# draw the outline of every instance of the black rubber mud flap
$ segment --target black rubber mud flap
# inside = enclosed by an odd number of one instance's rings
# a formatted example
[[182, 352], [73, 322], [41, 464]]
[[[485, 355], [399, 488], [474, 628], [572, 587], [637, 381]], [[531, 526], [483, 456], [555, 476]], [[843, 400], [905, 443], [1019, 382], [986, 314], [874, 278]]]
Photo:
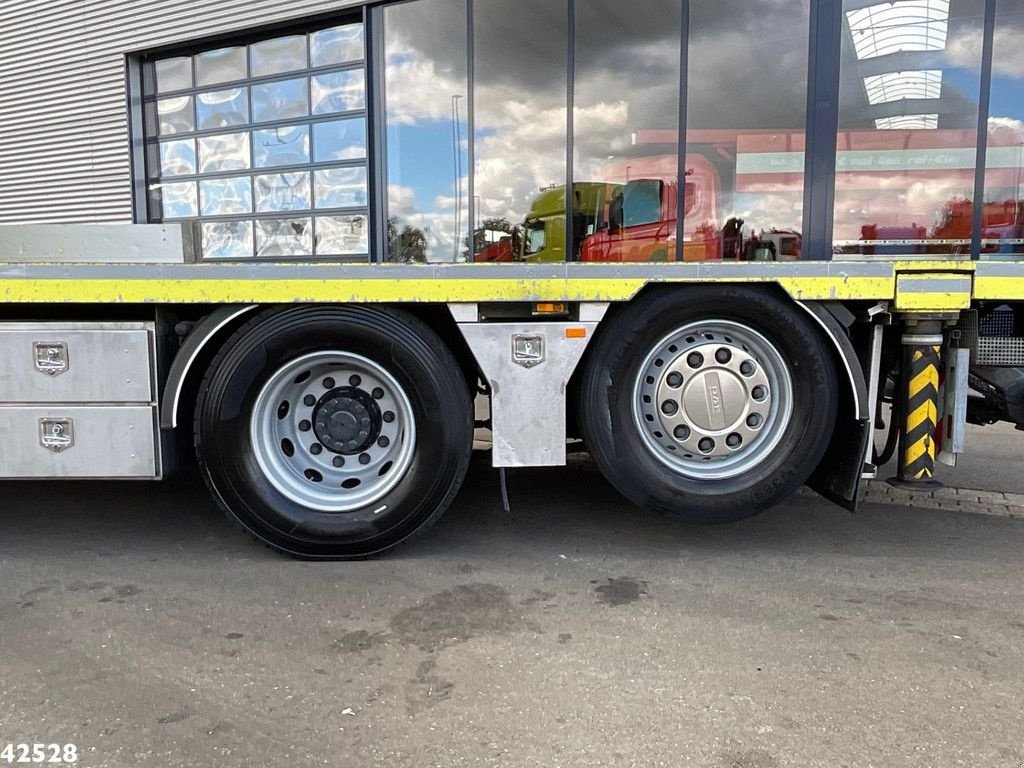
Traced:
[[806, 485], [831, 501], [851, 512], [856, 512], [859, 504], [859, 492], [869, 440], [872, 438], [872, 425], [869, 419], [849, 420], [838, 423], [832, 440], [818, 468], [812, 475]]

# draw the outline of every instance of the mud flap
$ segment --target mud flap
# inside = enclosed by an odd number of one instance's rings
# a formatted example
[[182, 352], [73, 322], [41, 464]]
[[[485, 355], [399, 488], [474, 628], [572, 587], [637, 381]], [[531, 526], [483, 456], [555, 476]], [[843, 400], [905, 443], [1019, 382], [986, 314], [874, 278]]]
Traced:
[[824, 497], [851, 512], [856, 512], [859, 504], [859, 492], [869, 440], [873, 437], [872, 423], [866, 418], [837, 423], [833, 438], [820, 464], [806, 484]]

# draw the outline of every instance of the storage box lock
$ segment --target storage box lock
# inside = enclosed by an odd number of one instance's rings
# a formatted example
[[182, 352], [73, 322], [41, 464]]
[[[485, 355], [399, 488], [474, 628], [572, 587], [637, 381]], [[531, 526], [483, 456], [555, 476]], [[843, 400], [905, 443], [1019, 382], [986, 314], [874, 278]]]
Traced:
[[74, 427], [73, 420], [69, 418], [43, 418], [39, 420], [40, 430], [40, 442], [43, 447], [55, 453], [60, 453], [74, 446]]
[[532, 368], [544, 362], [545, 357], [544, 344], [544, 337], [540, 335], [533, 335], [515, 334], [512, 338], [512, 359], [515, 364], [528, 368]]
[[69, 356], [66, 342], [55, 341], [57, 342], [34, 342], [35, 369], [40, 372], [50, 376], [56, 376], [67, 372], [69, 368]]

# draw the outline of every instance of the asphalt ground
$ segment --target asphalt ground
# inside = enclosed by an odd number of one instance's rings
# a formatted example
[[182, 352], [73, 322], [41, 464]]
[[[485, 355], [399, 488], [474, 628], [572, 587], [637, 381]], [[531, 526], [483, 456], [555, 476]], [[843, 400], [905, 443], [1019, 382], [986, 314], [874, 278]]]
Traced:
[[589, 466], [510, 472], [511, 515], [502, 511], [495, 472], [478, 461], [455, 505], [433, 530], [381, 559], [356, 563], [302, 563], [273, 555], [225, 524], [194, 477], [154, 485], [8, 483], [0, 510], [0, 749], [8, 742], [74, 743], [84, 766], [688, 766], [767, 768], [778, 766], [1024, 766], [1024, 520], [870, 502], [855, 516], [807, 494], [737, 526], [683, 526], [626, 504]]

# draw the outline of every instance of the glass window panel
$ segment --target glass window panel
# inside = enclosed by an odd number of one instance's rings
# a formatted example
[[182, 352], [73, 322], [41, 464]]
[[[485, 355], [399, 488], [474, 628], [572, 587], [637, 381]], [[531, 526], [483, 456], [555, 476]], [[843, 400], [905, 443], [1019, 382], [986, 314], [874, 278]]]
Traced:
[[359, 24], [352, 24], [321, 30], [310, 35], [310, 50], [311, 66], [316, 67], [328, 66], [361, 60], [364, 56], [364, 41], [363, 26]]
[[311, 83], [313, 114], [317, 115], [360, 110], [365, 109], [365, 77], [363, 69], [358, 69], [313, 76]]
[[1024, 252], [1024, 65], [1020, 56], [1024, 50], [1024, 0], [997, 0], [986, 158], [981, 257], [985, 259], [1020, 259]]
[[262, 258], [269, 258], [303, 256], [311, 256], [313, 243], [312, 225], [311, 218], [265, 219], [256, 221], [256, 256]]
[[203, 130], [230, 127], [247, 123], [249, 119], [248, 110], [248, 93], [246, 88], [242, 87], [197, 94], [198, 128]]
[[984, 0], [896, 0], [866, 7], [858, 0], [844, 0], [843, 37], [840, 58], [839, 123], [833, 238], [833, 251], [840, 256], [905, 256], [920, 255], [967, 256], [971, 248]]
[[224, 178], [207, 179], [200, 182], [201, 202], [201, 212], [203, 216], [225, 215], [243, 213], [250, 213], [252, 209], [252, 186], [250, 177], [232, 177]]
[[365, 214], [337, 216], [316, 216], [316, 252], [318, 256], [368, 254], [368, 220]]
[[159, 135], [165, 135], [184, 132], [192, 132], [195, 128], [195, 122], [193, 112], [193, 101], [191, 96], [179, 96], [159, 100], [156, 104]]
[[317, 163], [366, 158], [366, 126], [364, 118], [353, 118], [353, 119], [315, 123], [313, 127], [314, 135], [314, 159]]
[[305, 78], [294, 79], [269, 83], [255, 84], [251, 87], [252, 95], [253, 122], [263, 122], [285, 120], [306, 116], [308, 112], [308, 97], [307, 82]]
[[198, 215], [197, 187], [195, 182], [178, 182], [174, 183], [159, 183], [151, 186], [151, 198], [161, 211], [163, 219], [191, 218]]
[[[800, 257], [804, 179], [807, 67], [809, 38], [809, 4], [803, 0], [780, 0], [768, 14], [763, 6], [742, 0], [693, 0], [692, 5], [687, 77], [687, 106], [683, 246], [683, 260], [794, 259]], [[654, 132], [639, 138], [657, 142], [670, 137]], [[750, 44], [752, 40], [770, 41], [770, 45]], [[743, 98], [730, 98], [727, 94], [743, 94]]]
[[250, 258], [253, 254], [253, 225], [251, 221], [218, 221], [216, 222], [203, 222], [202, 227], [202, 237], [203, 257], [210, 259], [225, 259]]
[[246, 51], [245, 47], [233, 47], [198, 53], [195, 58], [196, 78], [196, 85], [200, 87], [220, 83], [241, 80], [247, 78]]
[[[574, 185], [572, 199], [573, 242], [567, 246], [569, 260], [594, 261], [674, 261], [677, 257], [677, 220], [681, 13], [682, 4], [675, 0], [659, 0], [627, 5], [615, 0], [576, 0], [575, 80], [574, 85]], [[536, 215], [566, 215], [565, 195], [549, 195]], [[559, 254], [551, 230], [545, 239], [552, 258]]]
[[259, 212], [276, 211], [307, 210], [311, 207], [310, 202], [310, 181], [308, 172], [260, 175], [255, 177], [256, 210]]
[[[473, 245], [475, 262], [523, 260], [565, 260], [565, 211], [550, 208], [551, 200], [563, 201], [566, 176], [567, 70], [567, 0], [525, 0], [516, 4], [502, 0], [477, 0], [474, 6], [475, 60], [474, 106], [475, 154]], [[523, 232], [539, 227], [552, 230], [546, 238], [549, 248], [527, 248]], [[533, 247], [539, 242], [533, 234]]]
[[250, 151], [250, 134], [246, 132], [199, 137], [200, 173], [209, 173], [249, 169]]
[[160, 165], [160, 173], [162, 177], [196, 174], [196, 158], [195, 141], [192, 139], [161, 141], [159, 145]]
[[188, 57], [177, 57], [155, 61], [156, 84], [158, 92], [166, 92], [191, 88], [193, 84], [192, 75], [192, 59]]
[[317, 208], [334, 208], [359, 207], [367, 205], [367, 176], [365, 168], [339, 168], [316, 171], [314, 175], [315, 203]]
[[421, 0], [417, 2], [387, 6], [384, 10], [384, 77], [387, 132], [386, 138], [388, 259], [402, 262], [446, 262], [467, 260], [469, 229], [468, 203], [467, 42], [466, 3], [462, 0]]
[[310, 149], [309, 126], [299, 125], [258, 130], [253, 132], [253, 144], [256, 167], [267, 167], [308, 164], [310, 160]]
[[259, 77], [305, 69], [307, 65], [306, 48], [306, 35], [297, 35], [277, 38], [256, 43], [250, 46], [250, 65], [251, 77]]

